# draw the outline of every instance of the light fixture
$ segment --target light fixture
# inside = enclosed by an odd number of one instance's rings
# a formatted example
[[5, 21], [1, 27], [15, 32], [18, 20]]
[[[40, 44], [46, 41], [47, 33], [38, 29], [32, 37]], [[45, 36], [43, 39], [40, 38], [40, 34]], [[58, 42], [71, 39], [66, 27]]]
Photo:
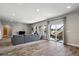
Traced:
[[65, 7], [68, 8], [68, 9], [72, 7], [70, 6]]
[[41, 11], [39, 10], [41, 9], [36, 9], [37, 12]]

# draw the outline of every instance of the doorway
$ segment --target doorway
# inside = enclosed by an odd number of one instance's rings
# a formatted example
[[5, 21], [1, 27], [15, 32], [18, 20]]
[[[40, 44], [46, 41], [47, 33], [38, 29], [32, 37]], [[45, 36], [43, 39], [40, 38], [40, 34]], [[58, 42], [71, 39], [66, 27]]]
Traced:
[[9, 25], [3, 25], [3, 38], [9, 38], [10, 29]]
[[55, 20], [57, 21], [52, 21], [50, 25], [50, 40], [57, 41], [57, 42], [64, 43], [64, 20]]

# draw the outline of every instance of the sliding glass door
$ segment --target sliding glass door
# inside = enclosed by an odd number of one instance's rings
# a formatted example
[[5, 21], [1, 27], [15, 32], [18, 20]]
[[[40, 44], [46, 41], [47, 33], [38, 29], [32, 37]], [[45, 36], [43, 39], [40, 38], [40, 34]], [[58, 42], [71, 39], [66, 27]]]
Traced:
[[55, 20], [57, 21], [53, 21], [50, 26], [50, 40], [58, 41], [59, 42], [63, 42], [64, 37], [62, 36], [64, 36], [63, 31], [64, 33], [64, 24], [63, 20]]

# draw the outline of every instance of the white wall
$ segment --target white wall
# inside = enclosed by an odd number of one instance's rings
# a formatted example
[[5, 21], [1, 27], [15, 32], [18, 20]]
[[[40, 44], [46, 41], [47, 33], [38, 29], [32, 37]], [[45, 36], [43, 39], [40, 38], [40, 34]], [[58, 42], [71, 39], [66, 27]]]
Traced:
[[12, 30], [12, 34], [15, 35], [17, 35], [17, 32], [20, 31], [25, 31], [27, 33], [25, 34], [30, 34], [31, 29], [30, 26], [22, 23], [12, 23], [12, 28], [11, 26]]
[[79, 12], [74, 12], [76, 13], [72, 13], [68, 15], [67, 14], [66, 25], [65, 23], [66, 27], [66, 38], [67, 44], [74, 45], [75, 46], [79, 46]]

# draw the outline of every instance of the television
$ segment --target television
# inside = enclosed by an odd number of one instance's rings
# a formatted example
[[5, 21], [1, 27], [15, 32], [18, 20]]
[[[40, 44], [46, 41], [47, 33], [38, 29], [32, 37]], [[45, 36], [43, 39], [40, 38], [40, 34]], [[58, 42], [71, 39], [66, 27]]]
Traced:
[[19, 35], [25, 35], [25, 31], [19, 31]]

